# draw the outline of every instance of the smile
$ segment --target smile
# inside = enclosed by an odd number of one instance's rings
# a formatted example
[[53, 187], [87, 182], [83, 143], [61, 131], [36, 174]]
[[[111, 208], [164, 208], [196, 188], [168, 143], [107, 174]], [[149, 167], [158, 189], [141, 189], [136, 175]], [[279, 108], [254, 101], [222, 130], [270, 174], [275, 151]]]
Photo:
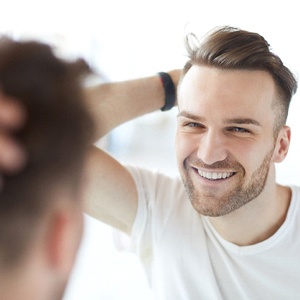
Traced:
[[198, 174], [202, 177], [209, 180], [215, 180], [226, 179], [231, 177], [236, 173], [232, 172], [219, 172], [221, 173], [213, 172], [205, 172], [201, 170], [198, 169]]

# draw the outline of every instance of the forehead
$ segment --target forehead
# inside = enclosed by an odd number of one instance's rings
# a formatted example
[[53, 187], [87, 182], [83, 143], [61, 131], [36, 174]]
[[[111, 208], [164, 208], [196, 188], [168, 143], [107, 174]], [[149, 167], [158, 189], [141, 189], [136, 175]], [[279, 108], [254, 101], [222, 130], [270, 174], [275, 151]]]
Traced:
[[217, 117], [239, 117], [263, 119], [270, 113], [270, 118], [274, 118], [274, 113], [272, 109], [272, 104], [275, 97], [275, 84], [273, 79], [269, 73], [265, 71], [253, 70], [225, 70], [212, 67], [201, 66], [193, 65], [183, 79], [178, 90], [178, 102], [179, 110], [185, 110], [195, 114], [210, 113]]

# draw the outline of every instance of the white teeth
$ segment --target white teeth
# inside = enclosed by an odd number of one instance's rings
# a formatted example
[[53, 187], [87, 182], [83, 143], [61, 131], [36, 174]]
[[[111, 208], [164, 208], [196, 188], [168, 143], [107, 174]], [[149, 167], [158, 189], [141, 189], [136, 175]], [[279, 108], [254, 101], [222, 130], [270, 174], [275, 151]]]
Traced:
[[230, 177], [234, 174], [231, 172], [222, 173], [210, 172], [206, 172], [199, 170], [198, 171], [198, 172], [200, 176], [210, 180], [225, 179]]

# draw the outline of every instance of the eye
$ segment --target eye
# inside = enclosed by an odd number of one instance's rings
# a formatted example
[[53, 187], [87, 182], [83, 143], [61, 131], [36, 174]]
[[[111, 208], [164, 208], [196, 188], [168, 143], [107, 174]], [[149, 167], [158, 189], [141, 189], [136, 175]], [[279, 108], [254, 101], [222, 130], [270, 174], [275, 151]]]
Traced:
[[183, 131], [187, 132], [196, 133], [203, 132], [203, 129], [204, 131], [206, 127], [203, 124], [189, 120], [185, 120], [187, 121], [180, 122], [179, 125], [182, 129]]
[[243, 133], [250, 133], [250, 131], [248, 129], [240, 127], [231, 127], [227, 129], [232, 132]]
[[202, 127], [204, 126], [198, 123], [193, 122], [189, 122], [185, 124], [185, 126], [190, 127]]

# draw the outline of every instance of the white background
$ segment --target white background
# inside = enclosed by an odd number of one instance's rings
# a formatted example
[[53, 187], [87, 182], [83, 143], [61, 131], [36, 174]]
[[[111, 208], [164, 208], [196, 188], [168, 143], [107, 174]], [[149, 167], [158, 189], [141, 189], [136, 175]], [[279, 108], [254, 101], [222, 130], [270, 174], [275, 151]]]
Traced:
[[[173, 1], [153, 0], [149, 1], [123, 0], [98, 1], [94, 0], [70, 1], [59, 0], [43, 1], [0, 0], [0, 32], [18, 38], [36, 38], [56, 45], [59, 53], [70, 58], [84, 56], [97, 72], [101, 72], [108, 81], [123, 80], [153, 74], [157, 72], [182, 67], [186, 59], [183, 44], [184, 35], [191, 31], [201, 36], [214, 27], [221, 25], [230, 25], [261, 33], [288, 67], [298, 76], [300, 69], [300, 50], [299, 35], [300, 21], [296, 1], [260, 1], [224, 0], [206, 1], [195, 0]], [[113, 247], [112, 229], [86, 216], [86, 226], [83, 241], [66, 295], [64, 300], [129, 299], [149, 299], [150, 295], [142, 269], [134, 255], [129, 253], [119, 253]], [[115, 130], [109, 140], [112, 153], [124, 161], [162, 169], [171, 174], [176, 172], [175, 157], [173, 143], [176, 112], [172, 111], [163, 115], [154, 114], [127, 124]], [[300, 101], [298, 93], [292, 101], [288, 123], [292, 128], [292, 143], [289, 155], [285, 162], [277, 166], [278, 181], [284, 184], [299, 184], [300, 180], [299, 170], [300, 162], [300, 120], [298, 116]]]

